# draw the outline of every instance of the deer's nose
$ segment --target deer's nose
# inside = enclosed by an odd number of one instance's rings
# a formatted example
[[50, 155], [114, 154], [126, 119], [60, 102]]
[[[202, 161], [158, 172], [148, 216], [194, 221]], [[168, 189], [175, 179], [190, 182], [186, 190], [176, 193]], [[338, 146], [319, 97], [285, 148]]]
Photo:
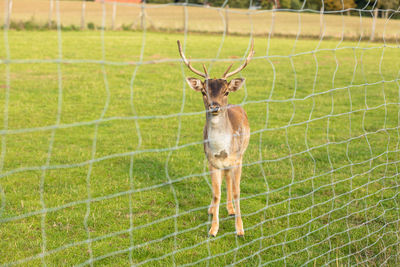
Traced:
[[214, 115], [218, 114], [218, 113], [220, 110], [220, 105], [217, 103], [211, 103], [211, 105], [209, 107], [209, 111]]

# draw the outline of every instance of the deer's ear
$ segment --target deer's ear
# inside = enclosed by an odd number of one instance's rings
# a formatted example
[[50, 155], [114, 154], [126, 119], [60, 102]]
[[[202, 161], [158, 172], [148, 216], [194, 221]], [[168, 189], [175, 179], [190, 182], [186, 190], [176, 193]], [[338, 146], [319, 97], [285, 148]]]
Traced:
[[244, 78], [238, 78], [231, 80], [228, 85], [228, 89], [230, 92], [234, 92], [238, 90], [243, 84], [245, 80]]
[[203, 89], [203, 85], [200, 79], [195, 78], [191, 78], [189, 77], [187, 78], [186, 79], [186, 80], [190, 87], [196, 91], [201, 91]]

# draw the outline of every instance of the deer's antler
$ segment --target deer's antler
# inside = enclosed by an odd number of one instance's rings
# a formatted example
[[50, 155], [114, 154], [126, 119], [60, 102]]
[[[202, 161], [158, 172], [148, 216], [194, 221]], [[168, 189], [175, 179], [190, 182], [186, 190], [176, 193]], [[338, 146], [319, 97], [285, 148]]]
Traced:
[[201, 72], [192, 67], [193, 66], [189, 63], [191, 62], [187, 60], [182, 50], [182, 47], [180, 41], [178, 40], [177, 42], [180, 55], [182, 57], [183, 61], [191, 71], [200, 76], [206, 78], [204, 79], [208, 79], [209, 77], [207, 70], [204, 64], [203, 65], [204, 73]]
[[245, 68], [252, 58], [254, 54], [254, 41], [252, 38], [251, 44], [250, 51], [244, 63], [239, 67], [235, 70], [233, 71], [228, 73], [233, 64], [230, 65], [227, 69], [223, 75], [223, 79], [226, 79], [231, 76], [238, 73], [239, 72]]

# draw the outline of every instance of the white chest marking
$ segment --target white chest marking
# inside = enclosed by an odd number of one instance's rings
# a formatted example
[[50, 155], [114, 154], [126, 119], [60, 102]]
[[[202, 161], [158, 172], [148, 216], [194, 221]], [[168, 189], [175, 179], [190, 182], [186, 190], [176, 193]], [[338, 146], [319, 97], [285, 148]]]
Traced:
[[219, 120], [218, 116], [211, 121], [211, 124], [208, 129], [208, 135], [210, 152], [211, 152], [213, 156], [224, 158], [226, 158], [229, 154], [231, 143], [232, 137], [231, 133], [227, 131], [222, 127], [218, 124]]

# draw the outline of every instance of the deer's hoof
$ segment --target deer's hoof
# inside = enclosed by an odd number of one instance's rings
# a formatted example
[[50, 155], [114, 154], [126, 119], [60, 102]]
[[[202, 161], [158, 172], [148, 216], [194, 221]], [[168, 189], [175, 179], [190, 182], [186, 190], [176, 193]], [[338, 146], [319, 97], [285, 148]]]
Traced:
[[214, 228], [212, 227], [209, 232], [209, 235], [213, 237], [216, 237], [218, 230], [218, 228]]
[[228, 214], [230, 216], [235, 216], [235, 210], [232, 208], [227, 208]]
[[240, 237], [244, 237], [244, 230], [238, 230], [237, 232], [237, 236]]

